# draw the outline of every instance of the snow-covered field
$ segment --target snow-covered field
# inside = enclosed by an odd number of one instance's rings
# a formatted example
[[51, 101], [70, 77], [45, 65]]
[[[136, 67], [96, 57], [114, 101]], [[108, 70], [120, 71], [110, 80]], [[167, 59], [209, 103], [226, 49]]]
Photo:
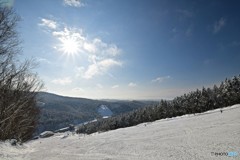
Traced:
[[[180, 117], [169, 119], [160, 120], [152, 123], [144, 123], [137, 126], [101, 133], [97, 133], [90, 135], [74, 135], [65, 133], [57, 134], [52, 137], [30, 141], [21, 146], [10, 146], [10, 144], [5, 142], [0, 142], [0, 160], [5, 159], [13, 160], [17, 159], [30, 160], [112, 160], [110, 159], [119, 160], [191, 160], [197, 159], [202, 160], [223, 159], [221, 160], [232, 159], [240, 159], [240, 105], [235, 105], [223, 109], [223, 113], [221, 114], [219, 109], [196, 115], [187, 115]], [[231, 152], [238, 153], [238, 155], [234, 157], [223, 155], [226, 152]]]

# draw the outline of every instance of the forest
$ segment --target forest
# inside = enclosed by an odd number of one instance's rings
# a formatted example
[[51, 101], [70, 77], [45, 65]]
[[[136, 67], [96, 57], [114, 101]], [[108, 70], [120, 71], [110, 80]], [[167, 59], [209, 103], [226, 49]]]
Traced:
[[187, 114], [191, 114], [200, 113], [210, 110], [214, 109], [221, 108], [240, 103], [240, 74], [230, 79], [227, 79], [219, 85], [220, 86], [215, 85], [211, 88], [206, 88], [204, 87], [200, 90], [198, 89], [189, 93], [177, 97], [172, 100], [162, 100], [156, 105], [152, 105], [127, 113], [116, 116], [106, 119], [100, 119], [94, 122], [79, 126], [76, 133], [83, 133], [90, 134], [96, 132], [102, 132], [115, 129], [133, 126], [145, 122], [150, 122], [161, 119], [170, 118]]

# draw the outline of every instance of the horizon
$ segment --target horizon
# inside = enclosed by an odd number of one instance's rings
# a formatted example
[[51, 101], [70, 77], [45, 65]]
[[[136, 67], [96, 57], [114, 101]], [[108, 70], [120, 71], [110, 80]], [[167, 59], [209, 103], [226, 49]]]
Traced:
[[240, 56], [239, 52], [240, 44], [240, 22], [239, 18], [240, 12], [238, 8], [239, 1], [234, 0], [230, 3], [226, 1], [200, 1], [196, 0], [178, 1], [156, 0], [146, 1], [142, 0], [120, 1], [105, 0], [101, 1], [87, 0], [67, 0], [51, 1], [45, 0], [41, 1], [31, 0], [20, 1], [4, 0], [22, 19], [17, 27], [22, 42], [23, 53], [19, 58], [24, 59], [34, 58], [39, 64], [35, 71], [44, 82], [46, 88], [42, 91], [69, 97], [94, 99], [137, 100], [151, 100], [170, 99], [203, 87], [213, 87], [214, 84], [218, 85], [226, 79], [240, 74]]
[[[54, 94], [52, 95], [68, 98], [74, 98], [79, 99], [77, 98], [82, 99], [94, 100], [101, 101], [159, 101], [163, 99], [113, 99], [105, 98], [96, 99], [85, 97], [79, 97], [63, 95], [59, 94], [46, 91], [38, 91], [38, 93], [39, 93]], [[164, 99], [165, 100], [173, 100], [171, 99]]]

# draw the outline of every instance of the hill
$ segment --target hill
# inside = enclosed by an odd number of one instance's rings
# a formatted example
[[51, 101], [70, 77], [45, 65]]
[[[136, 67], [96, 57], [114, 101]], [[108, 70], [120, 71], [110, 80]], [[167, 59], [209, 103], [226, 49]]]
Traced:
[[[116, 100], [112, 101], [100, 100], [95, 100], [83, 98], [77, 98], [60, 96], [55, 94], [44, 92], [39, 92], [37, 100], [38, 100], [38, 107], [40, 108], [41, 114], [39, 123], [37, 133], [47, 130], [54, 130], [68, 126], [70, 124], [77, 124], [92, 120], [97, 118], [101, 118], [105, 116], [110, 116], [109, 113], [114, 116], [141, 108], [147, 105], [153, 104], [157, 102], [151, 101], [132, 101]], [[108, 108], [108, 112], [104, 112], [100, 109], [103, 105], [107, 110]]]
[[240, 74], [239, 76], [235, 76], [230, 79], [225, 79], [219, 86], [215, 85], [211, 88], [207, 88], [203, 87], [202, 90], [197, 89], [196, 91], [192, 91], [186, 94], [176, 97], [172, 101], [162, 100], [157, 104], [139, 109], [134, 111], [130, 112], [106, 119], [102, 119], [98, 121], [94, 121], [94, 122], [79, 126], [76, 133], [85, 133], [90, 134], [96, 132], [102, 132], [115, 129], [133, 126], [137, 125], [144, 122], [151, 122], [157, 120], [166, 118], [170, 118], [184, 115], [189, 114], [196, 114], [208, 111], [214, 109], [221, 108], [225, 106], [229, 106], [240, 103]]
[[23, 159], [27, 160], [32, 159], [36, 160], [49, 159], [54, 159], [63, 160], [68, 159], [75, 160], [79, 159], [90, 160], [96, 159], [135, 160], [153, 160], [157, 159], [172, 160], [176, 160], [180, 159], [189, 160], [195, 159], [196, 160], [213, 160], [215, 159], [222, 160], [239, 158], [239, 154], [240, 112], [240, 105], [236, 105], [231, 107], [223, 108], [223, 112], [221, 114], [220, 109], [209, 111], [203, 113], [186, 115], [179, 117], [168, 119], [159, 120], [151, 123], [143, 123], [135, 126], [102, 133], [95, 133], [90, 135], [61, 133], [49, 138], [34, 140], [24, 144], [22, 146], [12, 147], [8, 143], [0, 142], [0, 159], [7, 160]]

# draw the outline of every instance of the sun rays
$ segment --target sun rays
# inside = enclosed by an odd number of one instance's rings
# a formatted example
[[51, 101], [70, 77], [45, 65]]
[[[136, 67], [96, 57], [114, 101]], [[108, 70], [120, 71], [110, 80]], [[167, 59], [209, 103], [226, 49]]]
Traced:
[[61, 40], [62, 44], [60, 46], [60, 50], [65, 54], [63, 55], [72, 56], [77, 55], [80, 50], [79, 44], [77, 40], [71, 37], [67, 37], [69, 38], [65, 38]]

